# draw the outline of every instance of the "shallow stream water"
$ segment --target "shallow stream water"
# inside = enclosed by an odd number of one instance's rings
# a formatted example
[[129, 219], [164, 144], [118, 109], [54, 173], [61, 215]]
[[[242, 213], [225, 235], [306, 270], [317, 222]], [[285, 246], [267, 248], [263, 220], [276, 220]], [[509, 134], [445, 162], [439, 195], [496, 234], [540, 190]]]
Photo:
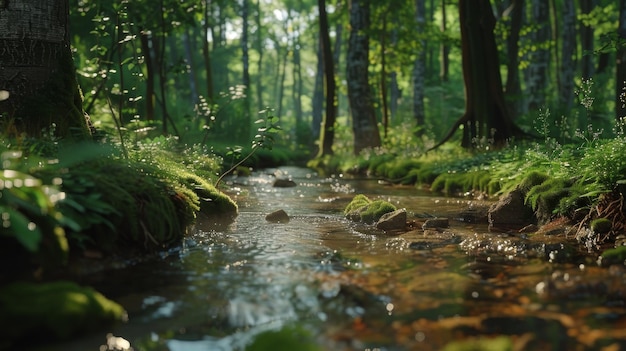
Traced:
[[[440, 350], [462, 341], [480, 343], [491, 338], [498, 349], [535, 350], [626, 350], [625, 266], [597, 267], [597, 253], [583, 251], [562, 232], [535, 235], [489, 231], [485, 223], [474, 223], [465, 214], [489, 205], [488, 201], [440, 197], [411, 187], [384, 185], [372, 179], [320, 178], [308, 169], [286, 167], [258, 172], [249, 177], [231, 178], [229, 194], [237, 201], [241, 213], [230, 223], [215, 223], [215, 219], [200, 219], [191, 237], [180, 247], [152, 259], [89, 275], [85, 281], [128, 309], [129, 321], [104, 334], [92, 335], [58, 346], [58, 350], [95, 350], [120, 349], [176, 351], [215, 350], [243, 350], [264, 332], [289, 328], [302, 331], [321, 350]], [[417, 228], [401, 235], [389, 235], [346, 220], [341, 211], [356, 193], [386, 200], [407, 211]], [[450, 218], [450, 228], [421, 231], [420, 221], [430, 216]], [[265, 215], [281, 208], [291, 216], [288, 223], [267, 223]], [[298, 186], [279, 189], [272, 186], [275, 178], [291, 178]], [[275, 350], [286, 350], [277, 344]]]

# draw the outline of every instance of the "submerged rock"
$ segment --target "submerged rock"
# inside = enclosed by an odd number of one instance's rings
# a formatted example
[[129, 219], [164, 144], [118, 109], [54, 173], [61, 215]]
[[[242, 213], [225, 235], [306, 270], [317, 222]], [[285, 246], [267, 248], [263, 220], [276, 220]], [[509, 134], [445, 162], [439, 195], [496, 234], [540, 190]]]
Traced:
[[449, 219], [447, 218], [430, 218], [432, 219], [427, 219], [422, 226], [423, 230], [424, 229], [449, 228]]
[[376, 224], [376, 228], [381, 230], [388, 231], [402, 231], [406, 229], [407, 215], [406, 209], [398, 209], [398, 210], [384, 214], [380, 218]]
[[269, 214], [265, 217], [266, 221], [274, 223], [288, 223], [290, 219], [289, 216], [284, 210], [280, 209]]
[[276, 179], [273, 184], [273, 187], [278, 187], [282, 188], [287, 187], [293, 187], [297, 186], [297, 183], [290, 179]]

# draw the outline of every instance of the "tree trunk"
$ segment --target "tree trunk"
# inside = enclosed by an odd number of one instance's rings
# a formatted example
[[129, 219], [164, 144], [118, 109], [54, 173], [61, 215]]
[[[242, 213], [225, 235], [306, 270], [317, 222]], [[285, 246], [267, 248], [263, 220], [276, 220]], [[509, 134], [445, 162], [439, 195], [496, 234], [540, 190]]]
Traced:
[[[418, 134], [422, 134], [424, 132], [425, 120], [425, 108], [424, 104], [425, 96], [424, 88], [425, 90], [426, 58], [426, 41], [422, 39], [419, 43], [419, 50], [414, 64], [413, 75], [413, 115], [417, 129], [416, 128]], [[425, 12], [425, 0], [415, 0], [417, 30], [422, 31], [426, 31]]]
[[329, 33], [328, 20], [325, 4], [325, 0], [318, 0], [320, 35], [320, 43], [322, 51], [323, 65], [325, 81], [325, 94], [326, 98], [325, 105], [325, 114], [320, 129], [320, 145], [317, 156], [320, 157], [333, 154], [332, 146], [334, 141], [334, 130], [336, 119], [337, 110], [336, 97], [336, 87], [333, 58]]
[[505, 95], [509, 110], [513, 118], [525, 113], [523, 97], [521, 89], [521, 83], [519, 75], [519, 43], [520, 33], [525, 6], [525, 0], [513, 0], [507, 11], [510, 17], [510, 33], [507, 39], [507, 77], [506, 82]]
[[[440, 45], [440, 80], [443, 82], [447, 82], [449, 78], [449, 55], [450, 47], [445, 38]], [[441, 14], [442, 18], [441, 20], [440, 29], [442, 34], [446, 35], [447, 26], [446, 21], [447, 21], [446, 8], [446, 0], [441, 0]]]
[[383, 23], [383, 27], [380, 36], [380, 55], [381, 59], [380, 86], [380, 93], [382, 114], [383, 126], [383, 132], [384, 138], [387, 138], [389, 123], [389, 117], [387, 101], [387, 83], [386, 60], [386, 52], [387, 18], [386, 20], [387, 13], [384, 13], [382, 19]]
[[[587, 79], [592, 78], [594, 74], [594, 58], [593, 54], [594, 46], [594, 28], [580, 23], [580, 33], [582, 54], [581, 57], [581, 64], [582, 78]], [[579, 0], [579, 6], [582, 14], [589, 14], [595, 5], [593, 0]]]
[[6, 135], [15, 136], [25, 133], [30, 136], [39, 137], [45, 130], [53, 130], [58, 137], [83, 139], [91, 137], [88, 122], [82, 108], [82, 95], [76, 79], [75, 70], [69, 42], [68, 26], [69, 0], [13, 0], [0, 2], [0, 89], [4, 98], [0, 101], [0, 125]]
[[210, 33], [210, 22], [211, 0], [204, 0], [204, 7], [203, 12], [204, 16], [202, 46], [202, 52], [203, 56], [204, 66], [206, 77], [206, 99], [209, 103], [213, 103], [215, 99], [214, 95], [212, 74], [211, 57], [209, 46], [208, 36]]
[[[616, 114], [615, 116], [617, 121], [620, 121], [626, 117], [626, 46], [623, 44], [619, 46], [616, 56], [616, 85], [615, 94]], [[626, 40], [626, 0], [620, 0], [620, 6], [619, 21], [617, 33], [620, 40]]]
[[369, 0], [352, 0], [350, 8], [350, 32], [347, 56], [347, 76], [348, 94], [352, 117], [354, 137], [354, 154], [358, 155], [362, 150], [380, 146], [381, 141], [378, 129], [368, 77], [369, 61], [369, 38], [366, 32], [370, 25], [370, 15]]
[[313, 137], [315, 140], [319, 140], [322, 121], [323, 119], [324, 97], [324, 72], [323, 51], [322, 40], [319, 38], [317, 45], [318, 45], [317, 56], [317, 66], [315, 76], [315, 80], [312, 101], [312, 125]]
[[261, 19], [262, 15], [261, 4], [261, 0], [257, 0], [255, 20], [257, 28], [256, 33], [255, 47], [258, 55], [257, 68], [256, 92], [257, 98], [257, 102], [258, 110], [261, 111], [266, 108], [265, 104], [263, 100], [263, 56], [264, 52], [263, 47], [263, 40], [264, 40], [262, 28], [262, 23]]
[[241, 12], [243, 26], [242, 27], [241, 41], [243, 73], [242, 82], [245, 89], [244, 106], [244, 111], [243, 122], [240, 134], [242, 138], [246, 139], [252, 136], [251, 131], [251, 119], [250, 106], [251, 108], [250, 99], [250, 89], [249, 58], [249, 27], [248, 23], [249, 7], [249, 0], [243, 0], [242, 5], [242, 14]]
[[533, 25], [539, 27], [532, 34], [531, 38], [534, 48], [528, 59], [530, 63], [526, 71], [526, 82], [528, 102], [528, 110], [537, 110], [545, 105], [545, 100], [550, 61], [550, 48], [551, 36], [549, 1], [544, 0], [532, 0], [532, 15], [530, 20]]
[[154, 78], [155, 74], [154, 69], [154, 54], [150, 43], [152, 39], [152, 35], [150, 31], [146, 30], [141, 31], [140, 39], [144, 61], [146, 65], [146, 78], [145, 82], [146, 86], [146, 93], [145, 98], [146, 102], [146, 120], [154, 120], [155, 115], [154, 111], [155, 101]]
[[574, 77], [576, 65], [574, 56], [577, 48], [576, 37], [576, 14], [575, 3], [572, 1], [563, 1], [562, 6], [562, 12], [561, 41], [562, 45], [561, 50], [561, 63], [559, 79], [560, 79], [559, 90], [559, 104], [561, 111], [565, 113], [571, 110], [573, 106], [574, 96]]
[[435, 148], [447, 141], [460, 125], [464, 125], [463, 132], [462, 146], [468, 148], [476, 146], [476, 142], [484, 146], [502, 146], [509, 138], [523, 134], [521, 130], [515, 126], [510, 117], [504, 101], [498, 56], [498, 52], [493, 31], [495, 27], [495, 18], [489, 0], [459, 0], [460, 23], [461, 27], [462, 62], [465, 87], [465, 114], [458, 120], [445, 138], [434, 147]]

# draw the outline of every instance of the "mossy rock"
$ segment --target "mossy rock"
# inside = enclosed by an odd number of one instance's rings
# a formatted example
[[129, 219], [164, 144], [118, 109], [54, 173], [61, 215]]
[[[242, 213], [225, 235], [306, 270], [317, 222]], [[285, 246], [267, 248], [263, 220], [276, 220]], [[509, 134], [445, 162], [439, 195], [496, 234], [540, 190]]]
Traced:
[[604, 218], [599, 218], [591, 221], [590, 226], [590, 228], [594, 233], [603, 234], [610, 232], [612, 228], [612, 224], [611, 220]]
[[608, 266], [612, 264], [626, 264], [626, 246], [618, 246], [620, 247], [605, 250], [598, 259], [598, 263], [603, 266]]
[[315, 344], [313, 339], [309, 333], [303, 328], [296, 326], [286, 326], [279, 330], [266, 331], [256, 336], [253, 342], [244, 349], [247, 351], [291, 351], [295, 350], [304, 351], [321, 351], [321, 349]]
[[371, 200], [364, 195], [360, 194], [355, 196], [351, 202], [347, 206], [344, 211], [344, 213], [348, 219], [355, 221], [359, 221], [371, 224], [380, 219], [384, 214], [392, 212], [398, 209], [392, 204], [383, 200]]
[[514, 350], [514, 346], [512, 340], [506, 336], [498, 336], [500, 337], [491, 338], [483, 337], [460, 341], [455, 341], [451, 342], [444, 347], [443, 351], [501, 351]]
[[122, 307], [91, 288], [80, 286], [72, 282], [60, 281], [48, 283], [15, 282], [0, 288], [0, 326], [0, 349], [26, 341], [36, 335], [39, 340], [66, 340], [73, 336], [83, 333], [101, 330], [125, 319], [127, 314]]
[[526, 194], [532, 187], [537, 186], [549, 179], [549, 177], [547, 174], [537, 171], [531, 171], [525, 176], [519, 184], [518, 187], [522, 192], [522, 193]]
[[353, 212], [361, 209], [370, 204], [372, 201], [366, 196], [362, 194], [357, 194], [353, 199], [346, 207], [344, 210], [344, 214], [347, 215]]
[[181, 175], [181, 182], [187, 187], [194, 191], [199, 200], [199, 209], [203, 214], [212, 215], [235, 214], [238, 212], [238, 205], [229, 197], [215, 188], [213, 185], [204, 179], [190, 172], [186, 172]]

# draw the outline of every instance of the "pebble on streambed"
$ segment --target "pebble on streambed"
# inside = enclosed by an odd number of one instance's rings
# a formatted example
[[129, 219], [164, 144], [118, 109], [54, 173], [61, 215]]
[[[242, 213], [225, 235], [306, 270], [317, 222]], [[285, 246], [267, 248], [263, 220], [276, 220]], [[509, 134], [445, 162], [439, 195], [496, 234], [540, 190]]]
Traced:
[[274, 223], [287, 223], [291, 220], [289, 216], [284, 210], [280, 209], [269, 214], [265, 217], [266, 221]]

